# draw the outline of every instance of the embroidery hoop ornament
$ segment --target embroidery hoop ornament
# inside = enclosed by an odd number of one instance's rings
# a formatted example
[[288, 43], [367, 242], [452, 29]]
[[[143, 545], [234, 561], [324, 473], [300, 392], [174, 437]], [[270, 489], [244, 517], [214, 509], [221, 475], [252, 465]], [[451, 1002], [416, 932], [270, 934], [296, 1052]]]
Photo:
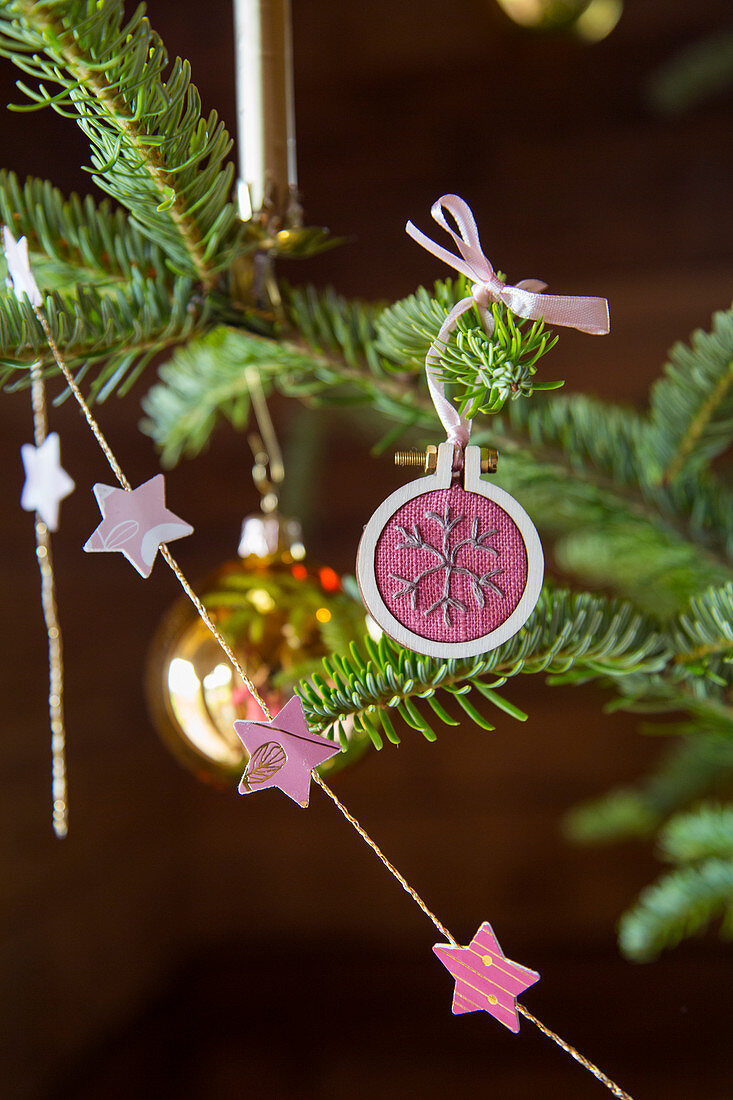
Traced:
[[386, 604], [377, 581], [377, 550], [380, 538], [394, 515], [407, 503], [432, 492], [451, 488], [454, 483], [454, 444], [446, 442], [438, 447], [437, 468], [435, 474], [421, 477], [397, 489], [378, 508], [366, 526], [358, 549], [357, 578], [364, 602], [371, 615], [388, 636], [407, 648], [425, 655], [444, 658], [470, 657], [491, 650], [510, 638], [522, 627], [535, 607], [541, 591], [544, 574], [544, 559], [540, 538], [527, 512], [508, 492], [480, 477], [481, 453], [479, 446], [467, 446], [464, 453], [463, 490], [490, 500], [508, 516], [521, 537], [526, 556], [526, 582], [518, 602], [508, 616], [494, 628], [474, 638], [461, 641], [441, 641], [424, 637], [399, 621]]
[[[481, 449], [469, 445], [471, 422], [459, 414], [446, 396], [439, 370], [440, 354], [463, 312], [475, 306], [488, 337], [493, 334], [494, 324], [490, 303], [501, 302], [518, 316], [572, 327], [598, 336], [609, 332], [608, 304], [605, 298], [543, 294], [547, 284], [531, 278], [513, 286], [502, 282], [482, 250], [476, 223], [470, 207], [457, 195], [444, 195], [432, 206], [431, 216], [452, 238], [460, 255], [450, 252], [408, 222], [405, 231], [423, 247], [472, 280], [471, 295], [458, 302], [449, 312], [425, 359], [428, 390], [448, 437], [439, 447], [436, 473], [420, 478], [395, 491], [376, 511], [364, 529], [357, 556], [357, 578], [366, 608], [388, 636], [415, 652], [446, 659], [476, 656], [494, 649], [519, 631], [537, 604], [544, 576], [544, 560], [539, 535], [525, 510], [508, 492], [481, 478]], [[462, 493], [481, 498], [478, 503], [456, 493], [459, 508], [468, 503], [467, 513], [451, 515], [448, 499], [463, 475]], [[397, 566], [398, 551], [408, 551], [407, 561], [412, 577], [384, 570]], [[434, 524], [443, 530], [442, 548], [429, 542], [427, 524]], [[423, 515], [406, 506], [425, 495]], [[434, 612], [443, 612], [444, 627], [426, 622]], [[431, 554], [418, 565], [411, 550]], [[451, 612], [465, 617], [462, 629], [451, 618]], [[458, 233], [447, 223], [443, 210], [453, 217]], [[498, 606], [495, 596], [507, 600], [504, 609]], [[487, 570], [492, 554], [497, 568]], [[428, 580], [428, 595], [418, 586]], [[399, 585], [388, 590], [387, 579]], [[479, 553], [490, 555], [481, 563]], [[443, 515], [428, 506], [443, 508]], [[457, 554], [468, 546], [460, 561]], [[498, 546], [488, 541], [496, 535]], [[436, 491], [440, 497], [426, 498]]]

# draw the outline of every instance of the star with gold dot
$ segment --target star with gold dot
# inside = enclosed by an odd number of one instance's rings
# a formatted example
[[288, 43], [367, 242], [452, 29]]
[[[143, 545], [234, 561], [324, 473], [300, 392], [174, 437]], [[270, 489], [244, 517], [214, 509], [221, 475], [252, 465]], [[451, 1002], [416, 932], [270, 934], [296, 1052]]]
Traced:
[[468, 946], [440, 944], [434, 946], [434, 952], [456, 981], [452, 1009], [453, 1014], [485, 1010], [515, 1034], [520, 1029], [516, 1006], [516, 998], [540, 979], [538, 973], [506, 958], [488, 922], [483, 922]]

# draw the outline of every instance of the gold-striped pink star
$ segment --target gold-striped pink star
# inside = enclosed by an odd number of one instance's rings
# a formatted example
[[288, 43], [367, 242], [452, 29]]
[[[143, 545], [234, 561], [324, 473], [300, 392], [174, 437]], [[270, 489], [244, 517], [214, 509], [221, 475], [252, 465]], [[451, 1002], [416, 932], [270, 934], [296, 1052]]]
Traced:
[[434, 946], [433, 951], [456, 980], [452, 1010], [456, 1014], [482, 1010], [488, 1012], [515, 1034], [520, 1029], [515, 998], [540, 979], [538, 973], [506, 958], [488, 922], [483, 922], [469, 945], [463, 946], [440, 944]]

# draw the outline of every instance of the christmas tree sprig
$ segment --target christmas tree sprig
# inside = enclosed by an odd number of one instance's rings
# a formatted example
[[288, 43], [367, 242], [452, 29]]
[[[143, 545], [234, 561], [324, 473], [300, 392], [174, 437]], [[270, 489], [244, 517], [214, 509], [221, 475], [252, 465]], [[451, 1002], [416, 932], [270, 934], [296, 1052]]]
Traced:
[[[155, 354], [169, 346], [178, 344], [206, 322], [207, 310], [205, 302], [196, 310], [191, 308], [191, 280], [180, 277], [173, 286], [136, 274], [126, 283], [117, 283], [100, 292], [96, 287], [79, 285], [72, 295], [56, 291], [46, 296], [44, 311], [54, 339], [64, 349], [69, 365], [76, 370], [75, 377], [80, 383], [90, 371], [94, 376], [90, 391], [92, 397], [103, 398], [115, 390], [124, 394]], [[32, 308], [27, 302], [19, 302], [10, 291], [0, 291], [0, 379], [14, 382], [10, 388], [28, 385], [28, 368], [31, 363], [40, 361], [47, 375], [56, 374], [56, 367]]]
[[655, 957], [665, 948], [675, 946], [682, 939], [704, 930], [711, 921], [720, 918], [720, 933], [727, 938], [733, 937], [733, 807], [703, 803], [692, 812], [676, 816], [667, 823], [660, 836], [660, 847], [663, 858], [677, 865], [676, 869], [664, 875], [654, 884], [643, 891], [637, 904], [621, 920], [619, 934], [622, 948], [629, 957], [641, 962]]
[[371, 370], [345, 363], [327, 351], [316, 350], [299, 340], [265, 338], [244, 330], [221, 325], [177, 350], [158, 372], [162, 383], [151, 388], [142, 403], [146, 416], [142, 426], [161, 449], [164, 464], [174, 464], [182, 454], [193, 456], [206, 447], [218, 421], [246, 417], [252, 373], [267, 392], [275, 390], [309, 404], [363, 410], [369, 407], [391, 419], [398, 417], [401, 429], [417, 425], [430, 432], [434, 423], [420, 389], [397, 378], [382, 377], [378, 384]]
[[[695, 729], [733, 738], [733, 708], [727, 704], [733, 677], [728, 662], [719, 657], [707, 669], [707, 682], [684, 662], [690, 651], [676, 649], [682, 623], [690, 631], [690, 611], [666, 625], [635, 610], [628, 602], [546, 587], [536, 610], [521, 633], [487, 654], [471, 659], [445, 661], [418, 656], [383, 637], [376, 643], [365, 637], [366, 655], [355, 649], [324, 659], [324, 677], [302, 689], [313, 719], [324, 729], [348, 716], [360, 721], [365, 713], [379, 725], [383, 709], [397, 708], [409, 725], [425, 729], [431, 738], [435, 735], [427, 723], [417, 724], [413, 710], [401, 706], [411, 698], [430, 698], [438, 688], [464, 695], [490, 675], [492, 692], [520, 673], [546, 672], [551, 684], [583, 683], [604, 678], [614, 685], [618, 697], [614, 707], [655, 714], [687, 710], [694, 719], [694, 726], [674, 724], [666, 728], [670, 734], [690, 734]], [[720, 595], [710, 591], [707, 603], [720, 603]], [[728, 598], [733, 590], [730, 584], [726, 589]]]
[[235, 208], [229, 201], [234, 167], [226, 160], [232, 143], [215, 112], [203, 117], [198, 93], [191, 83], [189, 63], [176, 58], [170, 65], [166, 50], [145, 17], [142, 4], [125, 23], [124, 5], [117, 0], [11, 0], [0, 7], [0, 51], [38, 83], [18, 83], [33, 108], [48, 106], [77, 122], [91, 143], [91, 170], [98, 186], [120, 201], [144, 235], [156, 241], [166, 254], [172, 270], [211, 288], [219, 271], [231, 261], [237, 236]]
[[16, 239], [24, 236], [27, 240], [34, 273], [39, 284], [47, 290], [63, 290], [76, 283], [93, 285], [100, 292], [107, 286], [126, 285], [136, 276], [158, 280], [166, 278], [172, 286], [174, 281], [165, 262], [165, 254], [154, 241], [142, 234], [121, 208], [115, 208], [106, 200], [98, 204], [89, 195], [82, 199], [74, 193], [67, 199], [50, 182], [30, 177], [23, 184], [13, 172], [0, 169], [0, 221], [10, 229]]
[[353, 645], [348, 652], [323, 659], [323, 675], [302, 683], [299, 690], [309, 720], [324, 733], [343, 736], [343, 723], [348, 717], [381, 748], [383, 734], [394, 743], [400, 742], [388, 712], [394, 709], [408, 725], [432, 740], [437, 736], [430, 723], [419, 710], [416, 702], [424, 700], [441, 722], [455, 724], [435, 696], [439, 691], [453, 697], [460, 708], [477, 724], [488, 730], [495, 729], [476, 709], [468, 697], [472, 689], [502, 710], [524, 719], [523, 713], [496, 693], [499, 688], [518, 674], [581, 671], [584, 678], [611, 681], [631, 674], [648, 675], [663, 670], [668, 656], [664, 642], [653, 622], [637, 612], [629, 604], [599, 596], [546, 588], [528, 624], [516, 635], [492, 651], [474, 658], [444, 660], [417, 655], [382, 636], [378, 643], [365, 636], [362, 649]]
[[645, 477], [651, 483], [669, 484], [680, 477], [692, 477], [729, 446], [733, 431], [733, 313], [729, 311], [714, 314], [710, 332], [700, 330], [693, 334], [689, 345], [679, 343], [671, 349], [663, 377], [651, 388], [649, 430], [645, 441], [644, 464]]
[[[517, 317], [501, 303], [492, 303], [493, 333], [488, 337], [474, 309], [460, 317], [454, 330], [447, 338], [441, 350], [441, 375], [462, 414], [469, 417], [500, 412], [508, 400], [529, 396], [536, 391], [559, 388], [563, 382], [536, 381], [537, 364], [556, 344], [558, 337], [547, 330], [541, 321], [528, 322]], [[375, 327], [376, 345], [395, 369], [423, 372], [426, 357], [450, 308], [470, 293], [470, 285], [464, 277], [436, 282], [432, 295], [422, 286], [413, 294], [386, 309], [377, 317]]]
[[616, 789], [598, 798], [577, 806], [565, 817], [564, 830], [571, 840], [586, 844], [606, 844], [622, 840], [654, 837], [660, 827], [673, 813], [715, 790], [723, 791], [733, 778], [733, 742], [721, 737], [718, 731], [706, 732], [699, 723], [671, 723], [655, 727], [657, 733], [664, 731], [668, 737], [674, 738], [651, 775], [633, 786]]
[[[55, 338], [63, 344], [67, 359], [80, 381], [86, 376], [94, 378], [88, 395], [99, 400], [117, 390], [122, 396], [156, 354], [177, 344], [205, 326], [211, 307], [191, 277], [174, 275], [169, 268], [165, 252], [139, 230], [124, 210], [73, 195], [67, 200], [51, 183], [31, 178], [22, 185], [13, 172], [0, 171], [0, 220], [17, 237], [25, 235], [38, 283], [50, 294], [44, 311]], [[28, 366], [39, 360], [48, 375], [58, 370], [31, 308], [7, 290], [0, 290], [0, 383], [22, 386], [29, 384]]]

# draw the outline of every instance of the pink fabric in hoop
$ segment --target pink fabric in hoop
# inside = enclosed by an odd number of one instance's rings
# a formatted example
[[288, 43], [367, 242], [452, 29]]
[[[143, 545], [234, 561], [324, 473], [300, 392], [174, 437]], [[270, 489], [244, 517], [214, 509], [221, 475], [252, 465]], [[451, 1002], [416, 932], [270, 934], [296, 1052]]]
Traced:
[[402, 625], [420, 637], [439, 642], [458, 643], [483, 637], [499, 627], [514, 612], [526, 587], [528, 571], [526, 548], [521, 533], [511, 517], [491, 499], [466, 490], [457, 484], [448, 489], [434, 490], [409, 500], [390, 517], [379, 536], [375, 552], [375, 574], [377, 586], [387, 608]]
[[[489, 303], [502, 302], [514, 313], [523, 318], [542, 319], [549, 324], [573, 327], [581, 331], [597, 335], [608, 334], [610, 325], [607, 299], [598, 297], [545, 295], [546, 283], [533, 279], [522, 280], [515, 286], [502, 283], [482, 249], [474, 216], [468, 204], [457, 195], [447, 194], [437, 200], [431, 209], [432, 218], [452, 237], [460, 256], [435, 242], [408, 220], [405, 231], [426, 250], [472, 280], [471, 295], [458, 302], [448, 314], [426, 357], [426, 372], [430, 395], [447, 434], [448, 441], [465, 448], [470, 437], [471, 421], [462, 416], [445, 396], [444, 385], [436, 368], [449, 334], [454, 330], [461, 315], [475, 305], [488, 336], [492, 336], [494, 325]], [[447, 222], [444, 210], [453, 217], [460, 232], [455, 232]]]

